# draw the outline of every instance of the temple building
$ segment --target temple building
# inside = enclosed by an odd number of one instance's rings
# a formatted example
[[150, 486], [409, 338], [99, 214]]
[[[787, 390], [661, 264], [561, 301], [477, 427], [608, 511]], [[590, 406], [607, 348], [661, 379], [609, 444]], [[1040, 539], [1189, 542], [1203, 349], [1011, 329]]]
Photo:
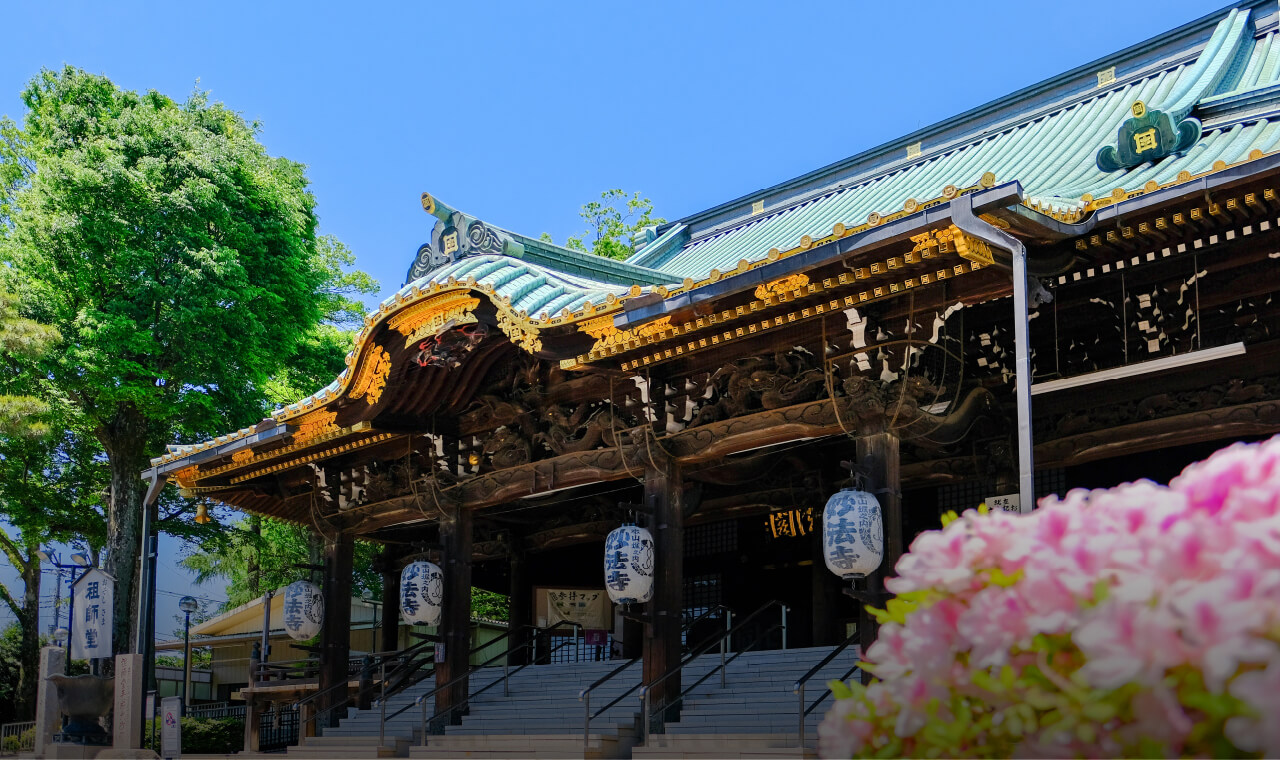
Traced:
[[[414, 659], [435, 690], [432, 721], [464, 726], [476, 677], [468, 658], [471, 586], [510, 595], [510, 645], [543, 638], [539, 662], [552, 661], [557, 591], [604, 592], [605, 538], [620, 525], [637, 524], [653, 535], [653, 596], [647, 603], [606, 607], [590, 659], [640, 660], [616, 679], [641, 687], [625, 703], [646, 711], [645, 737], [681, 720], [681, 696], [696, 679], [679, 671], [690, 645], [714, 640], [723, 611], [733, 610], [728, 648], [809, 650], [801, 674], [839, 643], [869, 644], [876, 631], [862, 604], [884, 602], [883, 578], [917, 533], [938, 526], [942, 513], [990, 503], [1028, 511], [1035, 497], [1147, 477], [1164, 481], [1219, 446], [1280, 431], [1280, 155], [1280, 13], [1275, 0], [1255, 0], [1223, 11], [855, 156], [642, 233], [625, 262], [600, 258], [522, 235], [449, 204], [447, 184], [421, 196], [425, 243], [409, 257], [405, 285], [368, 315], [344, 370], [330, 385], [254, 425], [196, 445], [172, 446], [143, 476], [248, 512], [312, 526], [326, 541], [318, 691], [326, 708], [356, 706], [350, 660], [350, 580], [354, 539], [381, 543], [387, 620], [396, 619], [401, 567], [425, 559], [442, 568], [443, 610], [432, 658]], [[883, 514], [883, 560], [877, 572], [850, 585], [825, 567], [822, 513], [830, 496], [853, 486], [877, 497]], [[408, 642], [390, 638], [374, 649], [401, 650]]]

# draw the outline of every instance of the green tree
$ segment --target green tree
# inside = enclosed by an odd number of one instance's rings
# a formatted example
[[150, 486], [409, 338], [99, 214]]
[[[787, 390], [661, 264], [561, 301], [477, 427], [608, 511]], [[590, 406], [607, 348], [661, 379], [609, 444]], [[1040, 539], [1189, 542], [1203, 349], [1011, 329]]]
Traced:
[[589, 227], [584, 233], [569, 238], [565, 247], [613, 259], [624, 260], [632, 254], [632, 237], [646, 227], [664, 224], [666, 219], [653, 216], [653, 205], [650, 199], [641, 197], [639, 191], [630, 195], [621, 189], [612, 189], [603, 192], [599, 201], [591, 201], [581, 207], [580, 215]]
[[0, 291], [0, 354], [5, 362], [4, 373], [0, 378], [0, 436], [39, 436], [48, 432], [49, 426], [40, 416], [48, 409], [48, 405], [30, 392], [32, 388], [31, 378], [25, 376], [21, 369], [21, 362], [39, 357], [61, 339], [57, 329], [23, 317], [19, 313], [17, 296]]
[[[100, 500], [100, 469], [77, 445], [84, 432], [75, 425], [78, 415], [52, 392], [46, 379], [28, 371], [29, 364], [56, 346], [61, 338], [57, 329], [21, 316], [17, 297], [4, 291], [0, 281], [0, 516], [5, 524], [0, 529], [0, 552], [17, 572], [16, 584], [0, 583], [0, 601], [15, 615], [17, 678], [11, 695], [13, 708], [24, 716], [34, 712], [39, 654], [39, 600], [41, 589], [41, 563], [36, 553], [47, 541], [65, 541], [79, 536], [82, 523], [89, 522], [87, 533], [101, 546], [100, 513], [95, 511]], [[9, 228], [0, 227], [0, 238]]]
[[[194, 572], [197, 584], [219, 579], [227, 581], [225, 609], [230, 609], [250, 601], [269, 590], [278, 589], [304, 576], [305, 572], [295, 566], [313, 562], [311, 532], [303, 526], [272, 519], [255, 517], [245, 519], [228, 528], [228, 540], [209, 548], [194, 548], [181, 561], [182, 566]], [[373, 562], [379, 551], [374, 544], [357, 540], [353, 562], [352, 593], [357, 596], [368, 590], [380, 597], [382, 576], [373, 569]]]
[[317, 244], [315, 206], [303, 165], [268, 155], [257, 139], [258, 126], [197, 91], [181, 104], [155, 91], [140, 93], [121, 89], [105, 77], [68, 67], [40, 73], [21, 94], [26, 111], [21, 128], [6, 120], [0, 127], [0, 221], [5, 231], [0, 250], [26, 317], [59, 329], [66, 339], [60, 350], [40, 357], [33, 370], [81, 413], [106, 458], [110, 474], [106, 569], [117, 577], [114, 645], [123, 652], [131, 640], [144, 485], [138, 475], [167, 443], [199, 440], [258, 421], [266, 410], [265, 389], [321, 323], [337, 297], [323, 246]]
[[0, 553], [17, 571], [17, 584], [0, 583], [0, 600], [14, 615], [21, 634], [19, 653], [21, 676], [16, 698], [22, 714], [32, 714], [35, 708], [40, 639], [39, 623], [42, 564], [36, 552], [52, 543], [80, 543], [94, 563], [105, 540], [105, 522], [102, 505], [103, 489], [107, 479], [105, 460], [94, 455], [96, 448], [84, 445], [90, 434], [63, 415], [45, 414], [61, 433], [41, 436], [0, 437], [0, 511], [5, 525], [0, 529]]

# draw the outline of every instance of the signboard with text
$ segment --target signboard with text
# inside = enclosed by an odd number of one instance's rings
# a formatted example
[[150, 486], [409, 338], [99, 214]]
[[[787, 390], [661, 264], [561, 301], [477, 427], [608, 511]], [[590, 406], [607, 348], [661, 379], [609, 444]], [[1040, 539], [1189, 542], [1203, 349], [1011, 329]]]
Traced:
[[1006, 495], [988, 497], [985, 501], [989, 509], [1013, 513], [1023, 513], [1021, 506], [1019, 493]]
[[109, 657], [113, 656], [112, 637], [114, 578], [99, 568], [91, 568], [75, 581], [72, 592], [73, 596], [71, 631], [71, 658], [76, 659], [89, 659]]
[[167, 759], [181, 757], [181, 731], [182, 697], [162, 697], [161, 704], [161, 748], [160, 757]]

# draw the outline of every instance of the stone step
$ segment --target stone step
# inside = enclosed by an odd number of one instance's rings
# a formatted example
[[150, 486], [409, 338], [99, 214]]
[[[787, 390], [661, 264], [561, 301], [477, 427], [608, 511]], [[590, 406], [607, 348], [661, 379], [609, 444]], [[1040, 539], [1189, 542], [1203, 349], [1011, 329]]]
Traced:
[[684, 735], [658, 734], [651, 735], [646, 745], [633, 747], [632, 760], [668, 758], [739, 758], [743, 759], [786, 758], [817, 758], [816, 752], [812, 746], [802, 749], [797, 746], [796, 734], [776, 733], [764, 735], [749, 733], [731, 733], [725, 732]]
[[529, 758], [553, 760], [564, 758], [609, 758], [618, 756], [618, 738], [592, 734], [585, 743], [582, 734], [551, 734], [528, 736], [430, 736], [427, 746], [410, 746], [408, 756], [412, 758]]

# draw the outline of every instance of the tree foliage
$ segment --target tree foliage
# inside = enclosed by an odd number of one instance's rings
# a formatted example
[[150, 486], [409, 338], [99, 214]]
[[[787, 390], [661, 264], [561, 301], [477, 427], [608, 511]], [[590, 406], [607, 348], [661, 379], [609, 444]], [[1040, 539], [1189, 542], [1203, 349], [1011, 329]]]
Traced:
[[650, 199], [641, 197], [639, 192], [629, 194], [619, 188], [603, 191], [599, 201], [591, 201], [581, 206], [580, 215], [589, 227], [586, 231], [568, 239], [565, 247], [613, 259], [624, 260], [633, 252], [632, 237], [645, 228], [665, 223], [665, 219], [653, 216], [653, 205]]
[[[30, 376], [46, 379], [53, 395], [71, 403], [107, 459], [111, 476], [106, 569], [117, 577], [114, 642], [120, 651], [129, 646], [143, 493], [140, 473], [167, 443], [199, 441], [255, 422], [270, 408], [272, 394], [291, 392], [323, 371], [327, 383], [341, 366], [343, 338], [322, 325], [328, 318], [349, 319], [355, 307], [350, 295], [371, 289], [367, 276], [347, 273], [351, 253], [334, 241], [317, 241], [313, 197], [302, 165], [269, 154], [257, 140], [258, 126], [198, 91], [181, 103], [155, 91], [140, 93], [121, 89], [105, 77], [70, 67], [40, 73], [21, 94], [26, 111], [21, 127], [6, 119], [0, 126], [0, 255], [23, 316], [61, 331], [64, 342], [31, 363]], [[191, 505], [170, 499], [168, 516], [178, 518]]]
[[[257, 598], [267, 591], [281, 588], [296, 580], [307, 577], [307, 571], [295, 567], [313, 562], [312, 533], [303, 526], [267, 518], [247, 518], [228, 528], [227, 540], [213, 547], [195, 549], [180, 561], [183, 567], [194, 572], [197, 584], [219, 579], [227, 582], [227, 600], [225, 608], [230, 609]], [[374, 559], [379, 551], [374, 544], [357, 540], [353, 562], [352, 594], [358, 596], [369, 589], [378, 599], [381, 595], [381, 576], [373, 568]]]
[[3, 373], [0, 377], [0, 436], [38, 436], [47, 433], [50, 428], [42, 416], [48, 409], [48, 404], [39, 398], [40, 382], [21, 372], [21, 362], [39, 357], [61, 338], [56, 328], [22, 317], [19, 311], [17, 297], [0, 289], [0, 354], [5, 364]]

